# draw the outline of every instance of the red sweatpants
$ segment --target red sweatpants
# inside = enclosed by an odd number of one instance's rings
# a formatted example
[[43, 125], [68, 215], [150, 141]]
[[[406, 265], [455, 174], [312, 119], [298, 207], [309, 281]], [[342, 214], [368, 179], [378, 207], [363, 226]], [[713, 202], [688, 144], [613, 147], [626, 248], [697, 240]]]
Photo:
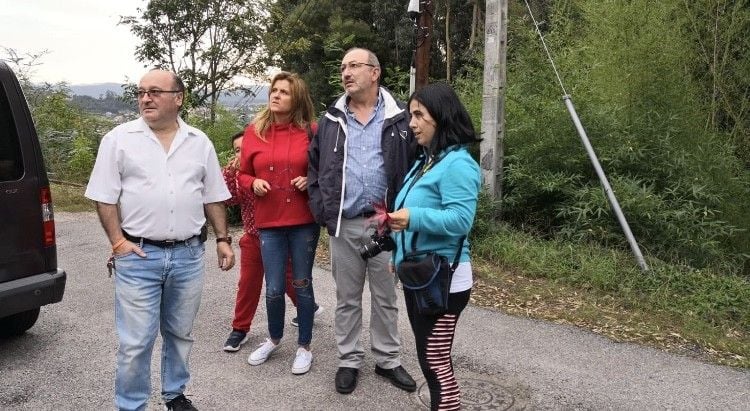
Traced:
[[[264, 279], [264, 270], [261, 256], [260, 241], [257, 236], [246, 233], [239, 240], [240, 254], [240, 276], [238, 284], [234, 314], [232, 325], [233, 329], [245, 332], [249, 332], [252, 320], [257, 309]], [[296, 295], [292, 282], [292, 274], [291, 265], [288, 261], [286, 269], [286, 292], [292, 302], [296, 307]]]

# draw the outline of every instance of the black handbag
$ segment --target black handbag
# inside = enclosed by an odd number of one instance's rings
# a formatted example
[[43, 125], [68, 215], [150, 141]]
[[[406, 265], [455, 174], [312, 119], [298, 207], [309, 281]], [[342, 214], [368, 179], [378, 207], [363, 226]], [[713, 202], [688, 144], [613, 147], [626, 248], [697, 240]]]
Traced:
[[[403, 260], [399, 265], [397, 273], [405, 291], [412, 294], [416, 310], [423, 315], [437, 315], [444, 314], [448, 308], [448, 301], [453, 273], [458, 265], [465, 236], [460, 239], [457, 253], [452, 265], [448, 263], [447, 258], [432, 251], [413, 251], [405, 255]], [[416, 233], [411, 243], [415, 243]]]
[[[404, 240], [405, 234], [401, 232], [401, 243], [404, 256], [397, 269], [397, 274], [406, 293], [411, 293], [414, 298], [416, 308], [419, 314], [426, 315], [439, 315], [445, 313], [448, 307], [448, 300], [453, 273], [458, 265], [465, 237], [461, 237], [456, 255], [452, 265], [449, 265], [446, 257], [439, 255], [433, 251], [416, 251], [418, 232], [415, 233], [411, 240], [411, 252], [407, 253]], [[401, 209], [406, 199], [406, 195], [427, 170], [447, 155], [447, 152], [428, 165], [425, 157], [417, 168], [410, 185], [406, 189], [406, 193], [401, 203], [396, 209]]]

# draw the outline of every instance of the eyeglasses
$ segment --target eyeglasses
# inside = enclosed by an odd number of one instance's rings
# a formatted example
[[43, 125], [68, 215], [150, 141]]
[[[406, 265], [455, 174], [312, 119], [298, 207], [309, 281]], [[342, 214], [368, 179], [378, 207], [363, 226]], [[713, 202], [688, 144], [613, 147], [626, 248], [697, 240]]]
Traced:
[[353, 71], [363, 66], [376, 67], [375, 65], [367, 63], [359, 62], [348, 62], [350, 63], [343, 64], [340, 66], [340, 70], [342, 73], [348, 68]]
[[163, 90], [157, 89], [145, 90], [139, 89], [136, 93], [139, 99], [142, 98], [146, 95], [148, 95], [153, 98], [158, 98], [164, 93], [180, 93], [184, 91], [180, 90]]

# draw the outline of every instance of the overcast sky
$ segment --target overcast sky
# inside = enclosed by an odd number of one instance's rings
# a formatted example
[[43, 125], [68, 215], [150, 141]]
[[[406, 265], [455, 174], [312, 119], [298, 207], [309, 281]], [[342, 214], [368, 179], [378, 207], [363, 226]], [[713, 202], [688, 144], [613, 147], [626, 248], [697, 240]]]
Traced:
[[[46, 49], [50, 52], [41, 59], [41, 64], [32, 75], [32, 80], [36, 82], [46, 81], [51, 82], [65, 81], [71, 84], [86, 84], [106, 82], [123, 83], [127, 77], [136, 82], [146, 70], [134, 57], [134, 51], [138, 41], [125, 26], [117, 26], [120, 15], [136, 15], [138, 6], [142, 8], [148, 3], [144, 0], [0, 0], [0, 47], [12, 48], [22, 54], [40, 52]], [[0, 49], [0, 56], [4, 55]]]

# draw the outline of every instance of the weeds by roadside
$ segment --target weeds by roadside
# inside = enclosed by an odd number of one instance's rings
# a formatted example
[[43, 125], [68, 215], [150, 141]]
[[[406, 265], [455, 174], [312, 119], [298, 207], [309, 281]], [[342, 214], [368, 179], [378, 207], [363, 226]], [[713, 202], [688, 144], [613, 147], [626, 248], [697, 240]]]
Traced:
[[495, 224], [490, 234], [472, 243], [477, 281], [472, 299], [478, 305], [500, 309], [509, 313], [573, 324], [607, 336], [617, 341], [631, 341], [676, 352], [697, 356], [705, 360], [740, 367], [750, 367], [750, 283], [746, 278], [717, 274], [710, 271], [670, 265], [655, 259], [648, 260], [652, 270], [641, 273], [630, 254], [587, 244], [575, 244], [554, 240], [544, 240], [513, 230], [502, 224]]
[[86, 211], [95, 211], [95, 207], [92, 201], [84, 197], [85, 187], [80, 185], [53, 183], [50, 184], [54, 210], [59, 211], [79, 212]]

